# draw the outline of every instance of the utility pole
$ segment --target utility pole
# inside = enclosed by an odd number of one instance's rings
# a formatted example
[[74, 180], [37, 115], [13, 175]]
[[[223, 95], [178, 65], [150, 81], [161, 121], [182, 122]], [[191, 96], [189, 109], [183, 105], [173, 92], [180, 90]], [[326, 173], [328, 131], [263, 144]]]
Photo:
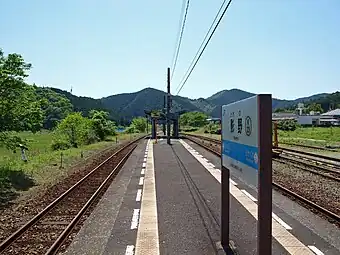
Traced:
[[170, 106], [171, 102], [170, 87], [170, 69], [168, 66], [167, 71], [167, 110], [166, 114], [167, 132], [167, 144], [171, 145], [170, 138]]
[[148, 134], [148, 123], [149, 125], [148, 120], [148, 115], [146, 115], [146, 134]]
[[[166, 103], [167, 99], [167, 95], [164, 95], [163, 101], [164, 99], [162, 113], [164, 114], [166, 113], [166, 109], [167, 105]], [[162, 132], [163, 130], [163, 135], [166, 136], [166, 124], [163, 120], [162, 128], [163, 128]]]

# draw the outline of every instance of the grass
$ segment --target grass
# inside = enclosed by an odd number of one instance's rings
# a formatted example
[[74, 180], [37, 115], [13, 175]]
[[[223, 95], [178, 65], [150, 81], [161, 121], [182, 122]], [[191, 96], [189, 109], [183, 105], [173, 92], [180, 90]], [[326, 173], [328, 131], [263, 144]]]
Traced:
[[[67, 174], [69, 167], [83, 160], [87, 157], [116, 144], [116, 138], [114, 137], [105, 141], [79, 147], [80, 148], [72, 148], [62, 151], [63, 164], [63, 168], [60, 168], [61, 162], [61, 151], [52, 151], [51, 146], [52, 138], [52, 134], [46, 131], [34, 134], [29, 132], [23, 132], [18, 135], [28, 140], [28, 149], [26, 153], [29, 162], [26, 163], [21, 160], [21, 154], [19, 149], [15, 153], [4, 148], [0, 148], [0, 205], [3, 205], [19, 196], [21, 191], [25, 191], [36, 185], [42, 185], [49, 184]], [[120, 143], [134, 138], [137, 134], [118, 134], [117, 141]], [[83, 159], [81, 156], [83, 153]]]
[[214, 134], [204, 133], [205, 127], [203, 127], [199, 128], [197, 131], [191, 132], [182, 132], [184, 133], [204, 136], [220, 140], [221, 139], [221, 135]]
[[285, 131], [279, 130], [278, 134], [279, 142], [294, 143], [308, 145], [317, 146], [336, 145], [340, 145], [340, 127], [307, 127], [305, 128], [298, 128], [293, 131]]
[[[294, 131], [285, 131], [279, 130], [278, 133], [279, 142], [292, 143], [308, 145], [317, 146], [336, 145], [340, 146], [340, 127], [307, 127], [305, 128], [298, 128]], [[204, 133], [204, 128], [201, 128], [194, 132], [186, 132], [189, 134], [196, 134], [205, 136], [217, 139], [219, 139], [222, 137], [220, 135]]]

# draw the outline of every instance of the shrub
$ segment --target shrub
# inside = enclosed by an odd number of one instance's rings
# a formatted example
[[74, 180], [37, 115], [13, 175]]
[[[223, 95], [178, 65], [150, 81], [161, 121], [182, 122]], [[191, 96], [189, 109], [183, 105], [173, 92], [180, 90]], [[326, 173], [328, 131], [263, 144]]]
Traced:
[[95, 143], [101, 140], [98, 136], [95, 130], [91, 129], [92, 128], [87, 128], [86, 130], [85, 128], [82, 134], [80, 139], [82, 144], [86, 144], [86, 145], [90, 144]]
[[53, 140], [51, 145], [51, 149], [54, 151], [59, 150], [65, 150], [71, 147], [71, 145], [68, 141], [61, 139], [56, 139], [58, 140]]
[[184, 131], [182, 132], [194, 132], [198, 130], [200, 128], [194, 127], [185, 127], [181, 129]]
[[277, 126], [279, 130], [288, 131], [292, 131], [296, 130], [296, 129], [298, 126], [297, 122], [292, 120], [282, 120], [284, 121], [279, 121]]
[[135, 130], [134, 126], [130, 126], [127, 128], [126, 129], [124, 132], [125, 133], [130, 134], [135, 132]]

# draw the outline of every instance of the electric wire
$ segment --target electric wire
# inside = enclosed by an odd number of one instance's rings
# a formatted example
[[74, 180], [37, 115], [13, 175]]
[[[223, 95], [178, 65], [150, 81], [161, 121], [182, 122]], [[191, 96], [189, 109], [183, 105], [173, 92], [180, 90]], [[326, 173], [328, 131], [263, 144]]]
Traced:
[[175, 45], [174, 49], [171, 63], [171, 68], [174, 64], [174, 60], [176, 55], [180, 33], [182, 25], [184, 13], [185, 8], [185, 4], [186, 0], [182, 0], [182, 7], [181, 9], [179, 22], [178, 27], [175, 43]]
[[[202, 43], [186, 73], [183, 78], [178, 87], [180, 87], [177, 93], [177, 96], [183, 88], [185, 84], [190, 76], [193, 70], [197, 64], [202, 55], [210, 41], [217, 28], [224, 16], [230, 5], [232, 1], [233, 0], [229, 0], [229, 1], [222, 13], [219, 19], [209, 37], [204, 46], [202, 50], [199, 54], [199, 56], [198, 53], [199, 52], [201, 47], [211, 28], [208, 31]], [[213, 25], [221, 9], [225, 3], [227, 1], [224, 1], [221, 6], [219, 11], [216, 16], [212, 24]], [[198, 55], [196, 60], [194, 63], [195, 57]]]
[[214, 25], [224, 6], [227, 0], [224, 0], [219, 9], [214, 19], [209, 28], [196, 53], [192, 61], [189, 66], [189, 67], [181, 81], [178, 85], [176, 89], [177, 90], [178, 90], [183, 81], [185, 76], [186, 76], [189, 71], [190, 68], [193, 64], [201, 49], [208, 36]]
[[[179, 54], [182, 40], [187, 17], [190, 0], [187, 0], [186, 3], [186, 7], [183, 19], [181, 20], [179, 28], [180, 30], [179, 37], [179, 39], [177, 35], [178, 41], [177, 46], [175, 49], [175, 51], [173, 57], [171, 73], [171, 80], [172, 80], [175, 70], [176, 67]], [[181, 17], [183, 14], [183, 9], [185, 1], [186, 0], [183, 0], [182, 10], [181, 13]]]

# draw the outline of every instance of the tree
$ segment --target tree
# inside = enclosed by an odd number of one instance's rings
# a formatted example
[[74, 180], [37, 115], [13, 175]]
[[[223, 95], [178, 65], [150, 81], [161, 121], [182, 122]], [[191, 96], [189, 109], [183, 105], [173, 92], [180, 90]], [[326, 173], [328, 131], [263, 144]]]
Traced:
[[65, 137], [68, 142], [74, 147], [78, 147], [78, 145], [82, 144], [87, 142], [90, 130], [91, 125], [89, 119], [83, 117], [81, 113], [77, 112], [76, 113], [72, 113], [67, 116], [66, 118], [61, 121], [57, 127], [57, 132], [60, 137]]
[[43, 113], [37, 100], [33, 86], [29, 86], [24, 82], [24, 78], [28, 76], [27, 71], [31, 69], [31, 64], [26, 63], [21, 55], [17, 54], [8, 54], [6, 57], [0, 48], [0, 137], [0, 145], [12, 149], [18, 145], [17, 143], [22, 141], [16, 136], [11, 136], [10, 131], [21, 131], [28, 130], [33, 132], [37, 131], [42, 127]]
[[46, 129], [51, 129], [55, 127], [57, 123], [66, 117], [66, 116], [73, 111], [73, 106], [68, 98], [62, 95], [57, 93], [52, 90], [48, 88], [43, 88], [35, 86], [34, 85], [37, 97], [40, 101], [42, 112], [43, 110], [44, 116], [43, 127]]
[[182, 114], [180, 117], [180, 125], [183, 126], [202, 127], [207, 124], [207, 116], [205, 113], [199, 112], [189, 112]]
[[275, 113], [279, 113], [286, 112], [286, 109], [282, 108], [278, 108], [274, 110]]
[[313, 103], [312, 103], [307, 107], [307, 111], [309, 112], [314, 111], [314, 112], [318, 112], [322, 113], [323, 111], [322, 106], [321, 108], [321, 104]]
[[146, 131], [147, 123], [147, 119], [144, 117], [137, 117], [139, 118], [134, 118], [132, 121], [132, 125], [136, 131], [137, 130], [139, 132], [144, 133]]
[[311, 103], [320, 104], [324, 112], [326, 111], [333, 110], [337, 108], [340, 108], [340, 93], [338, 90], [337, 92], [323, 96], [312, 101]]
[[188, 126], [189, 124], [189, 122], [190, 112], [186, 113], [185, 113], [181, 115], [180, 116], [179, 122], [180, 126]]
[[115, 133], [115, 128], [116, 130], [115, 123], [112, 121], [108, 120], [109, 114], [108, 112], [102, 111], [101, 111], [94, 110], [90, 111], [89, 116], [92, 122], [92, 127], [96, 135], [97, 135], [100, 140], [104, 140], [107, 136], [116, 134]]

